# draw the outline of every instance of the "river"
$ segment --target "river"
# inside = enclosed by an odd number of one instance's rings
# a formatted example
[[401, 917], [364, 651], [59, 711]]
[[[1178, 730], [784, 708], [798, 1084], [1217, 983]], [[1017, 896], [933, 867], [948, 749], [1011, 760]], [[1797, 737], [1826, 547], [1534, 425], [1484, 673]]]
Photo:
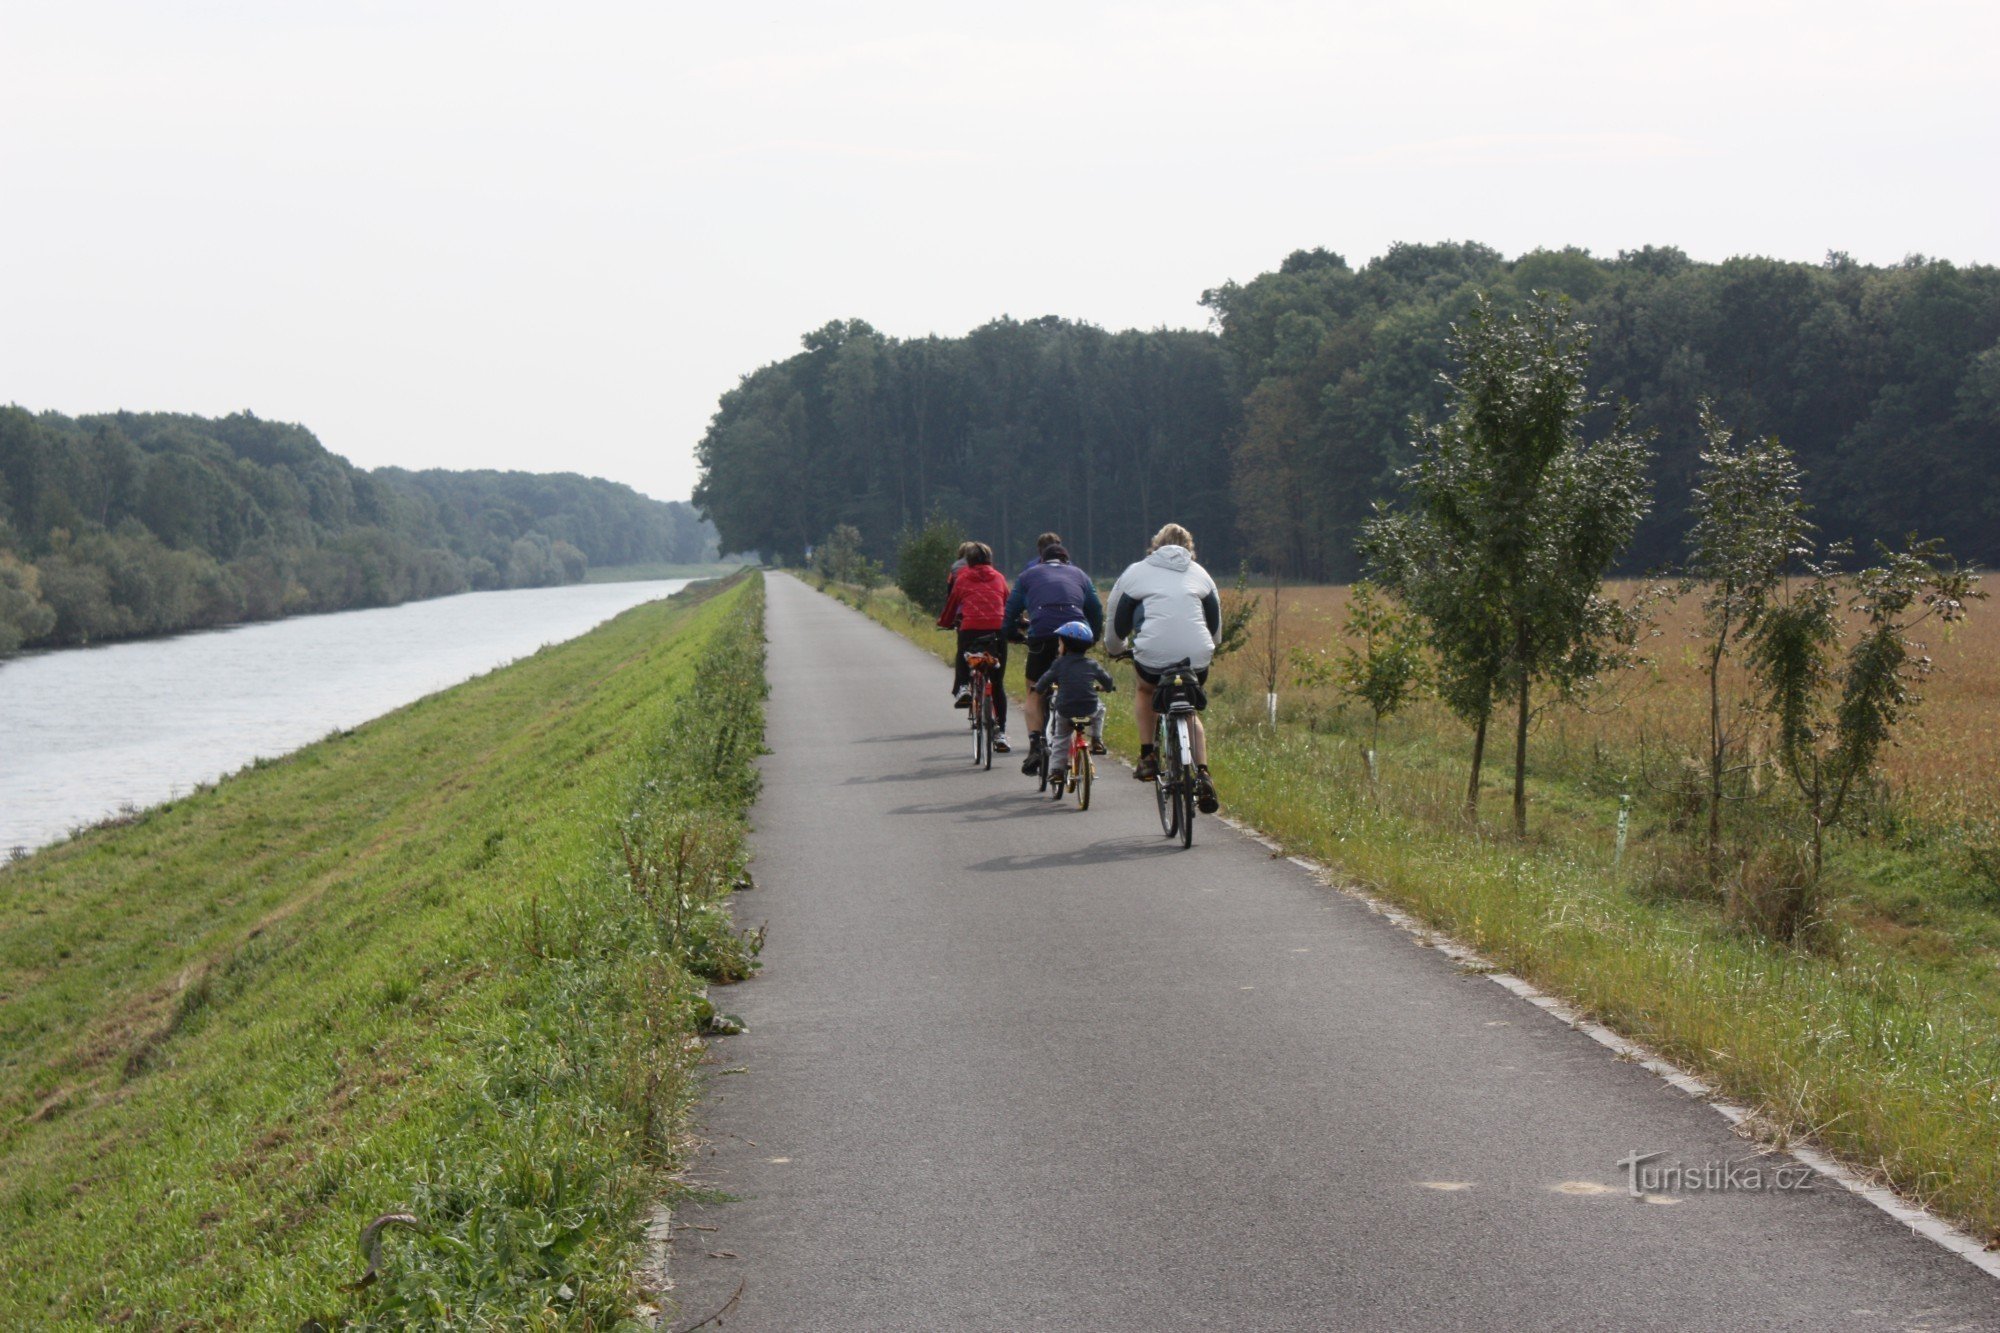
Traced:
[[386, 608], [308, 616], [161, 639], [33, 654], [0, 664], [0, 852], [41, 846], [107, 816], [174, 798], [262, 757], [274, 757], [590, 629], [633, 606], [678, 592], [688, 579], [463, 594]]

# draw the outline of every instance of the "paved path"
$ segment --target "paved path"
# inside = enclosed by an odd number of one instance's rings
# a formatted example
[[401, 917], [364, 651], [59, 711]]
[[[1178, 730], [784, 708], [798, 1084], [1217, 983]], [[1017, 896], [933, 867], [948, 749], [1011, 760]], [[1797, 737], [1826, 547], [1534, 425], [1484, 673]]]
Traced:
[[769, 577], [770, 748], [756, 821], [758, 891], [739, 900], [739, 916], [771, 923], [763, 976], [718, 995], [751, 1029], [723, 1043], [703, 1113], [710, 1140], [693, 1173], [739, 1201], [682, 1211], [673, 1255], [685, 1323], [715, 1310], [742, 1286], [725, 1329], [2000, 1328], [2000, 1285], [1827, 1182], [1811, 1192], [1686, 1194], [1670, 1205], [1628, 1198], [1618, 1160], [1637, 1150], [1692, 1164], [1751, 1158], [1710, 1110], [1442, 956], [1213, 820], [1188, 852], [1161, 839], [1146, 791], [1113, 766], [1090, 813], [1041, 803], [1017, 771], [974, 772], [940, 664], [854, 612], [783, 576]]

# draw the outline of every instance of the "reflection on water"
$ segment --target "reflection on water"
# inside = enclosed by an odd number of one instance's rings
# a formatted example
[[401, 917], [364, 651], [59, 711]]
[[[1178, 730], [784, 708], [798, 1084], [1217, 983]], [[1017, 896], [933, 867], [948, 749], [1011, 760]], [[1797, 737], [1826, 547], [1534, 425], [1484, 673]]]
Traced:
[[285, 754], [336, 729], [350, 727], [552, 643], [568, 640], [634, 605], [674, 594], [688, 579], [467, 594], [395, 607], [319, 615], [172, 638], [45, 653], [0, 664], [0, 856], [13, 846], [37, 847], [129, 805], [144, 807], [175, 796], [260, 758]]

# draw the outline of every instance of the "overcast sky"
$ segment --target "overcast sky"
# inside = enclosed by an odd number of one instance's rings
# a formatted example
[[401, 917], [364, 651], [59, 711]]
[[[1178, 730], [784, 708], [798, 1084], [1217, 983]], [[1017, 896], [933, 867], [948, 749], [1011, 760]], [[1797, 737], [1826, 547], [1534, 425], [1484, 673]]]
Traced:
[[1878, 263], [1918, 252], [1964, 262], [2000, 262], [2000, 3], [1553, 3], [903, 4], [91, 3], [0, 1], [0, 401], [73, 413], [128, 407], [299, 420], [357, 464], [581, 470], [681, 499], [695, 483], [694, 447], [721, 392], [830, 318], [861, 317], [893, 335], [956, 334], [993, 316], [1058, 314], [1114, 327], [1203, 324], [1202, 289], [1272, 268], [1292, 249], [1323, 245], [1359, 264], [1397, 240], [1477, 239], [1508, 253], [1575, 243], [1599, 253], [1670, 243], [1706, 260], [1749, 252], [1816, 261], [1832, 248]]

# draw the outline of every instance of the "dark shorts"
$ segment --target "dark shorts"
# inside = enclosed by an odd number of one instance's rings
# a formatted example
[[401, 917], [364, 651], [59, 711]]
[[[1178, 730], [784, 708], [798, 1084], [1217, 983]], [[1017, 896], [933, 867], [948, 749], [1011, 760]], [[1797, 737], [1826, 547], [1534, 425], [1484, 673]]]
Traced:
[[1061, 640], [1052, 635], [1039, 638], [1030, 638], [1026, 641], [1025, 666], [1025, 686], [1031, 691], [1036, 683], [1046, 674], [1060, 653]]
[[[1132, 664], [1137, 674], [1142, 681], [1149, 685], [1157, 686], [1160, 680], [1161, 673], [1149, 670], [1134, 659]], [[1201, 685], [1205, 686], [1209, 673], [1209, 668], [1203, 667], [1194, 669], [1194, 674], [1197, 680]]]

